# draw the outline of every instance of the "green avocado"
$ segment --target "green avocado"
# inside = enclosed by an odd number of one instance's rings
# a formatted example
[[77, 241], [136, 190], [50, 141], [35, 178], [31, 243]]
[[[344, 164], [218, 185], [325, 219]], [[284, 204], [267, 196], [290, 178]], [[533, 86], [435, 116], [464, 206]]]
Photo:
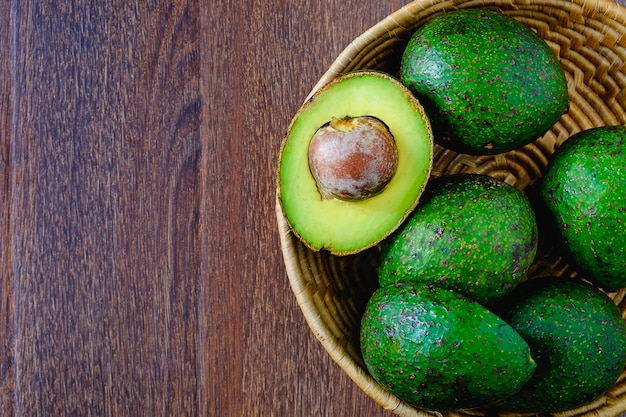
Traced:
[[[356, 71], [338, 77], [317, 91], [301, 108], [291, 122], [281, 148], [278, 172], [278, 195], [281, 208], [294, 234], [312, 250], [326, 250], [336, 255], [353, 254], [374, 246], [395, 230], [412, 211], [417, 204], [431, 171], [433, 158], [433, 137], [430, 124], [420, 103], [398, 80], [387, 74], [377, 71]], [[333, 138], [339, 144], [344, 138], [342, 134], [356, 131], [353, 124], [362, 126], [366, 123], [351, 123], [365, 118], [378, 120], [379, 130], [384, 130], [396, 151], [395, 167], [390, 168], [391, 174], [384, 186], [352, 199], [330, 196], [326, 196], [312, 171], [312, 143], [318, 132], [328, 128], [338, 135], [324, 134], [325, 139]], [[338, 151], [331, 147], [327, 154], [316, 152], [318, 165], [328, 165], [329, 161], [337, 159], [336, 166], [326, 167], [327, 172], [334, 168], [346, 179], [367, 174], [369, 168], [359, 165], [366, 154], [358, 148], [372, 135], [372, 130], [366, 126], [362, 135], [356, 137], [355, 143]]]
[[495, 154], [516, 149], [540, 137], [553, 125], [568, 108], [568, 93], [565, 75], [558, 59], [543, 39], [527, 26], [507, 15], [485, 9], [463, 9], [444, 13], [432, 19], [414, 33], [403, 54], [400, 71], [400, 79], [423, 103], [432, 122], [436, 142], [453, 150], [470, 154]]
[[527, 342], [537, 366], [534, 376], [516, 393], [500, 402], [500, 407], [509, 411], [540, 413], [550, 413], [564, 411], [588, 404], [602, 395], [616, 382], [626, 363], [626, 328], [619, 309], [607, 295], [595, 287], [580, 280], [562, 277], [546, 277], [524, 282], [502, 301], [502, 306], [494, 308]]
[[415, 407], [429, 410], [446, 411], [483, 406], [508, 396], [518, 390], [531, 376], [535, 367], [529, 348], [523, 339], [507, 324], [496, 315], [477, 303], [446, 289], [409, 283], [398, 283], [378, 289], [369, 300], [361, 324], [360, 338], [362, 354], [367, 368], [375, 380], [398, 398]]
[[556, 151], [547, 167], [541, 187], [542, 199], [552, 216], [561, 238], [574, 264], [580, 268], [587, 278], [606, 290], [612, 291], [626, 286], [626, 126], [604, 126], [581, 131], [568, 139]]
[[452, 289], [483, 304], [492, 304], [509, 292], [522, 280], [533, 261], [537, 250], [538, 240], [537, 224], [532, 206], [524, 194], [509, 184], [485, 175], [473, 174], [455, 174], [432, 179], [429, 183], [417, 208], [398, 231], [382, 243], [378, 275], [381, 287], [394, 282], [411, 280]]

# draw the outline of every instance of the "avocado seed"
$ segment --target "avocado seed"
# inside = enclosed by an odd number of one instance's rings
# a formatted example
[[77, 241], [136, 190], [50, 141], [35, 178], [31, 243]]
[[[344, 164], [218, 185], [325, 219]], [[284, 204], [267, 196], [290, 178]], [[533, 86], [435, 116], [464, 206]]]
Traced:
[[319, 192], [323, 199], [330, 199], [334, 198], [346, 201], [358, 201], [374, 196], [381, 192], [391, 180], [396, 171], [398, 163], [398, 151], [392, 134], [383, 122], [371, 115], [358, 117], [334, 118], [328, 123], [319, 128], [312, 138], [308, 150], [309, 167], [316, 182]]

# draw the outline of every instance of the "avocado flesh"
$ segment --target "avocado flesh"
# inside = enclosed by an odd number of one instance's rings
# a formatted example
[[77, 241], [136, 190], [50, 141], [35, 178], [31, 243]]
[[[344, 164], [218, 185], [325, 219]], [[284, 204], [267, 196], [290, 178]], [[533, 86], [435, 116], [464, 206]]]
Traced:
[[611, 291], [626, 287], [626, 191], [626, 126], [604, 126], [581, 131], [568, 139], [554, 154], [546, 170], [541, 188], [542, 197], [552, 215], [563, 242], [569, 253], [574, 264], [581, 268], [587, 278], [606, 290]]
[[446, 411], [483, 406], [508, 396], [521, 387], [531, 376], [535, 367], [529, 348], [523, 339], [507, 324], [497, 316], [479, 304], [446, 289], [412, 283], [399, 283], [379, 288], [368, 302], [361, 326], [361, 348], [364, 360], [374, 379], [400, 399], [413, 406], [428, 410]]
[[[310, 248], [316, 250], [326, 249], [334, 254], [341, 255], [355, 253], [373, 246], [395, 229], [415, 206], [432, 169], [433, 141], [429, 123], [421, 106], [408, 90], [390, 76], [374, 71], [364, 71], [348, 74], [332, 82], [317, 93], [307, 102], [293, 120], [283, 144], [279, 168], [279, 194], [283, 211], [295, 234]], [[312, 137], [319, 128], [334, 118], [366, 116], [374, 116], [385, 123], [394, 137], [398, 152], [398, 166], [395, 174], [382, 192], [368, 199], [348, 202], [337, 199], [322, 199], [308, 164], [308, 146]]]
[[525, 195], [510, 185], [485, 175], [471, 174], [455, 174], [432, 179], [415, 210], [399, 230], [381, 245], [379, 281], [382, 286], [398, 281], [415, 281], [449, 288], [486, 305], [492, 304], [512, 290], [524, 278], [534, 259], [538, 243], [537, 225], [533, 209]]
[[522, 283], [508, 296], [502, 300], [502, 306], [494, 309], [525, 339], [537, 364], [537, 368], [532, 378], [515, 394], [499, 403], [499, 407], [507, 411], [541, 413], [561, 412], [588, 404], [607, 392], [617, 380], [626, 362], [626, 328], [619, 309], [607, 295], [591, 285], [579, 280], [562, 277], [543, 277]]
[[428, 22], [414, 33], [405, 50], [401, 61], [400, 79], [423, 103], [431, 120], [436, 141], [443, 146], [453, 150], [470, 154], [496, 154], [519, 148], [544, 134], [568, 108], [567, 82], [559, 61], [543, 39], [522, 23], [504, 14], [484, 9], [466, 9], [445, 13]]

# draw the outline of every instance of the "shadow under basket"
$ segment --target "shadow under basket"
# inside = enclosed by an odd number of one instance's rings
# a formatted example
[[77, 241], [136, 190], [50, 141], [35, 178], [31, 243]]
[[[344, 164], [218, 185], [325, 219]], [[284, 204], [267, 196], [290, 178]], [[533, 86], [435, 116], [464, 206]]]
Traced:
[[[520, 149], [496, 156], [470, 156], [454, 152], [435, 145], [432, 177], [456, 173], [475, 173], [486, 174], [504, 181], [523, 191], [532, 198], [549, 159], [556, 148], [576, 132], [598, 126], [626, 124], [626, 8], [606, 0], [451, 1], [417, 0], [395, 12], [358, 37], [344, 50], [314, 87], [310, 95], [339, 75], [358, 69], [379, 69], [397, 76], [401, 54], [412, 33], [430, 19], [444, 12], [462, 8], [486, 8], [496, 10], [516, 18], [535, 30], [548, 44], [559, 58], [567, 78], [570, 99], [568, 112], [542, 137]], [[339, 257], [307, 249], [291, 231], [277, 201], [276, 211], [283, 255], [290, 283], [299, 305], [312, 331], [332, 358], [362, 390], [384, 408], [402, 416], [498, 416], [491, 410], [476, 409], [459, 412], [432, 413], [416, 409], [401, 401], [377, 384], [367, 371], [360, 352], [359, 341], [360, 321], [368, 299], [377, 287], [377, 247], [355, 255]], [[586, 406], [558, 414], [562, 416], [615, 416], [626, 410], [626, 371], [606, 395]], [[528, 277], [538, 278], [549, 275], [575, 276], [576, 272], [545, 236], [540, 241], [537, 257]], [[626, 317], [626, 302], [623, 291], [609, 294]]]

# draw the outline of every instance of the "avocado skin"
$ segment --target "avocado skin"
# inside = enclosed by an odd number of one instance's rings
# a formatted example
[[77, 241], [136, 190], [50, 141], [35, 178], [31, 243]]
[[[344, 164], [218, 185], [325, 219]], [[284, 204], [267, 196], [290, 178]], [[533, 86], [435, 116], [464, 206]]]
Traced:
[[533, 209], [525, 195], [510, 185], [486, 175], [472, 174], [454, 174], [430, 180], [420, 203], [400, 230], [382, 243], [378, 275], [381, 287], [397, 281], [414, 281], [441, 286], [459, 292], [467, 297], [486, 305], [492, 304], [509, 292], [523, 279], [536, 254], [538, 242], [537, 224]]
[[562, 277], [545, 277], [524, 282], [502, 301], [502, 306], [495, 309], [527, 342], [537, 365], [534, 375], [519, 391], [501, 402], [498, 406], [509, 411], [543, 413], [566, 411], [589, 403], [608, 391], [618, 378], [626, 362], [626, 328], [619, 309], [609, 297], [594, 286], [580, 280]]
[[522, 386], [531, 376], [535, 368], [528, 346], [512, 328], [497, 316], [479, 304], [451, 291], [442, 288], [411, 283], [397, 283], [377, 290], [368, 302], [361, 326], [361, 347], [364, 360], [374, 379], [400, 399], [415, 407], [431, 410], [444, 411], [483, 406], [510, 395]]
[[542, 199], [552, 216], [563, 243], [572, 261], [588, 279], [607, 291], [612, 291], [626, 287], [626, 191], [626, 126], [604, 126], [581, 131], [571, 137], [556, 151], [547, 167], [541, 186]]
[[519, 148], [544, 134], [568, 108], [567, 80], [559, 61], [543, 39], [522, 23], [504, 14], [484, 9], [466, 9], [444, 13], [428, 22], [414, 33], [408, 43], [401, 60], [400, 79], [423, 103], [430, 118], [437, 143], [450, 149], [469, 154], [495, 154]]

